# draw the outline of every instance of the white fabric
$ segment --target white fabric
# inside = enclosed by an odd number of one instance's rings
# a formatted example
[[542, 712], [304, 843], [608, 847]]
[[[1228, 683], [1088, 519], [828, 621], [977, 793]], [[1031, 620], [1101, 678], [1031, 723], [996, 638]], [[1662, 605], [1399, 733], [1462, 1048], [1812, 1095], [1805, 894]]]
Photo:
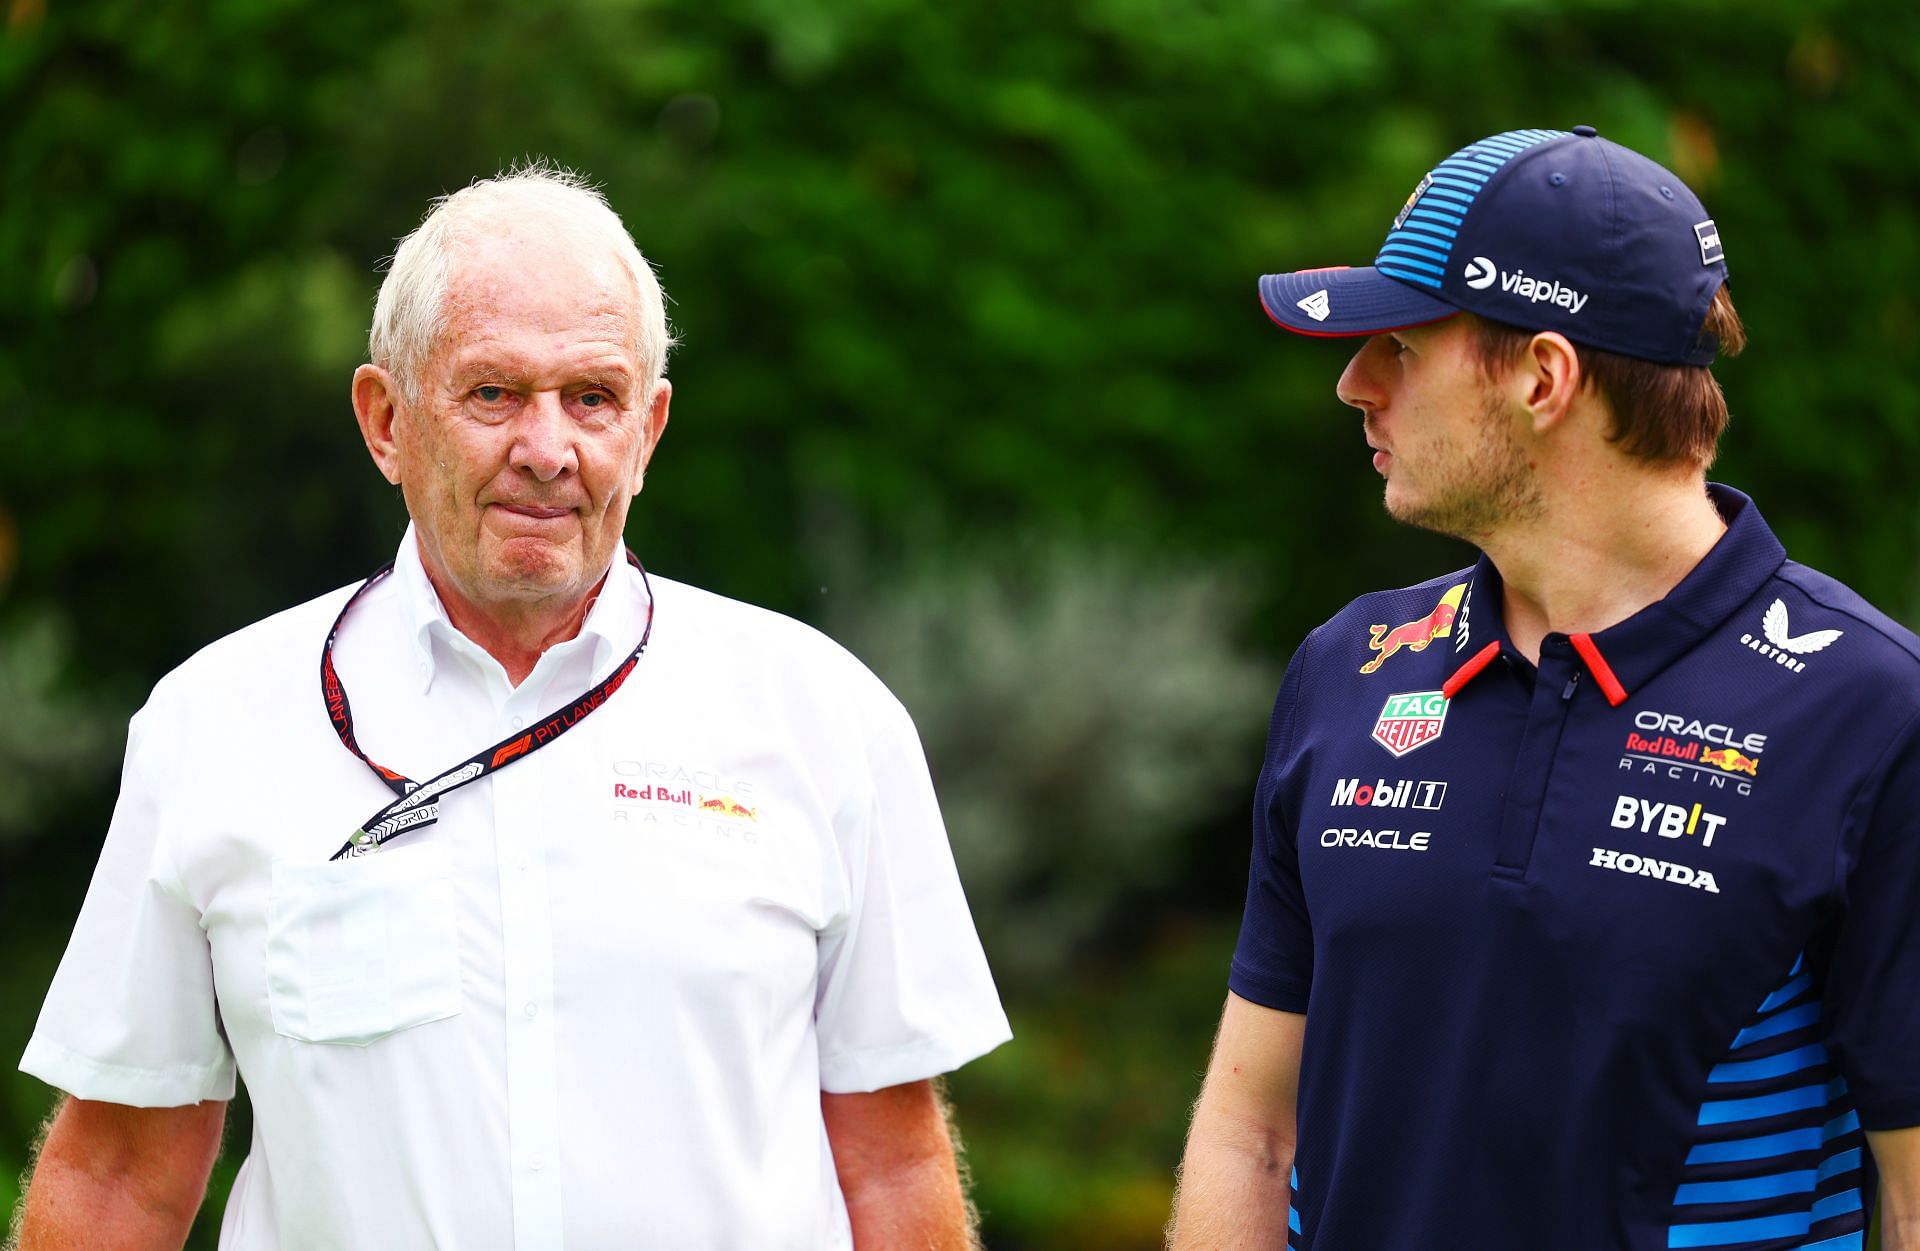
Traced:
[[[905, 710], [863, 666], [826, 638], [791, 620], [656, 577], [657, 614], [649, 651], [613, 699], [549, 745], [443, 800], [440, 824], [404, 834], [378, 853], [333, 865], [327, 857], [392, 794], [336, 740], [317, 687], [320, 644], [349, 587], [216, 642], [161, 682], [133, 722], [121, 797], [86, 903], [20, 1067], [79, 1097], [152, 1107], [231, 1097], [237, 1065], [254, 1104], [255, 1136], [224, 1216], [222, 1251], [344, 1247], [753, 1249], [849, 1248], [851, 1239], [820, 1115], [819, 1091], [866, 1091], [946, 1072], [1011, 1037], [959, 886], [919, 743]], [[551, 649], [517, 690], [495, 662], [449, 625], [408, 534], [395, 572], [354, 607], [335, 651], [362, 747], [377, 761], [420, 781], [571, 701], [631, 649], [646, 613], [640, 576], [618, 562], [578, 638]]]

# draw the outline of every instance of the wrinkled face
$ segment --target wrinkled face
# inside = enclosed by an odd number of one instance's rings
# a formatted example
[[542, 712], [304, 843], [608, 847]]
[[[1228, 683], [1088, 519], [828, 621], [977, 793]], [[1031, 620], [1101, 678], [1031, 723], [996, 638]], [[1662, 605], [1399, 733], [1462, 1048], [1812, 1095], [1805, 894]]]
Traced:
[[417, 383], [417, 403], [403, 404], [394, 425], [395, 467], [428, 569], [477, 610], [508, 613], [529, 602], [564, 607], [584, 600], [605, 573], [619, 546], [630, 500], [637, 491], [666, 414], [665, 383], [649, 396], [635, 348], [636, 303], [632, 281], [613, 256], [572, 239], [536, 234], [477, 238], [463, 245], [454, 262], [446, 303], [447, 325]]
[[1462, 316], [1434, 324], [1370, 337], [1349, 363], [1336, 388], [1341, 400], [1363, 411], [1368, 445], [1375, 450], [1374, 465], [1386, 480], [1385, 506], [1394, 519], [1482, 544], [1497, 528], [1538, 515], [1542, 500], [1520, 432], [1522, 422], [1499, 391], [1485, 379], [1469, 347], [1470, 325]]

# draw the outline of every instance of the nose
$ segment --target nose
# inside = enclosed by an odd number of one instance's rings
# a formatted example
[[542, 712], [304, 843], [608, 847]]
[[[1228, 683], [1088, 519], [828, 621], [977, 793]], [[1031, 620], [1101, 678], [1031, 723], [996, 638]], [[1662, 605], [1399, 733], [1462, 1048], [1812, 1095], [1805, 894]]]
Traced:
[[1378, 366], [1387, 349], [1388, 336], [1376, 335], [1368, 338], [1349, 361], [1336, 385], [1336, 395], [1344, 403], [1356, 408], [1369, 415], [1384, 402], [1384, 392], [1379, 379]]
[[511, 457], [514, 467], [531, 475], [541, 482], [551, 482], [563, 474], [579, 468], [573, 424], [557, 391], [538, 391], [518, 415]]

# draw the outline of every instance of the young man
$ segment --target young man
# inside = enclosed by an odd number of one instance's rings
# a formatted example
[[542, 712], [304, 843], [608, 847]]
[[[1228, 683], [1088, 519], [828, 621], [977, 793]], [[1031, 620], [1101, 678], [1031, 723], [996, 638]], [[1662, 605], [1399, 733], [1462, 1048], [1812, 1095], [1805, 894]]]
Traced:
[[1261, 299], [1275, 322], [1302, 335], [1365, 337], [1337, 389], [1360, 413], [1391, 516], [1479, 546], [1476, 565], [1417, 586], [1360, 598], [1307, 638], [1290, 662], [1257, 790], [1250, 889], [1224, 1017], [1188, 1142], [1172, 1245], [1193, 1251], [1282, 1245], [1317, 1251], [1646, 1251], [1686, 1247], [1860, 1249], [1878, 1188], [1888, 1251], [1920, 1249], [1920, 818], [1920, 641], [1833, 580], [1788, 560], [1750, 499], [1704, 480], [1727, 411], [1708, 363], [1743, 346], [1716, 227], [1688, 187], [1655, 163], [1581, 128], [1499, 134], [1457, 151], [1419, 182], [1371, 266], [1263, 277]]

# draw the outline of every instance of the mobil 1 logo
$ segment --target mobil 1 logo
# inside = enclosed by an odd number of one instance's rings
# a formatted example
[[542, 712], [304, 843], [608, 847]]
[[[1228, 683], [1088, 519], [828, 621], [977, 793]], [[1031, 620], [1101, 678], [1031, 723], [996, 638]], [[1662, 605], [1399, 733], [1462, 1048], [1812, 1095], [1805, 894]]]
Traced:
[[1330, 805], [1337, 807], [1349, 806], [1415, 809], [1437, 811], [1442, 807], [1448, 784], [1443, 781], [1378, 779], [1371, 782], [1356, 777], [1336, 780]]

